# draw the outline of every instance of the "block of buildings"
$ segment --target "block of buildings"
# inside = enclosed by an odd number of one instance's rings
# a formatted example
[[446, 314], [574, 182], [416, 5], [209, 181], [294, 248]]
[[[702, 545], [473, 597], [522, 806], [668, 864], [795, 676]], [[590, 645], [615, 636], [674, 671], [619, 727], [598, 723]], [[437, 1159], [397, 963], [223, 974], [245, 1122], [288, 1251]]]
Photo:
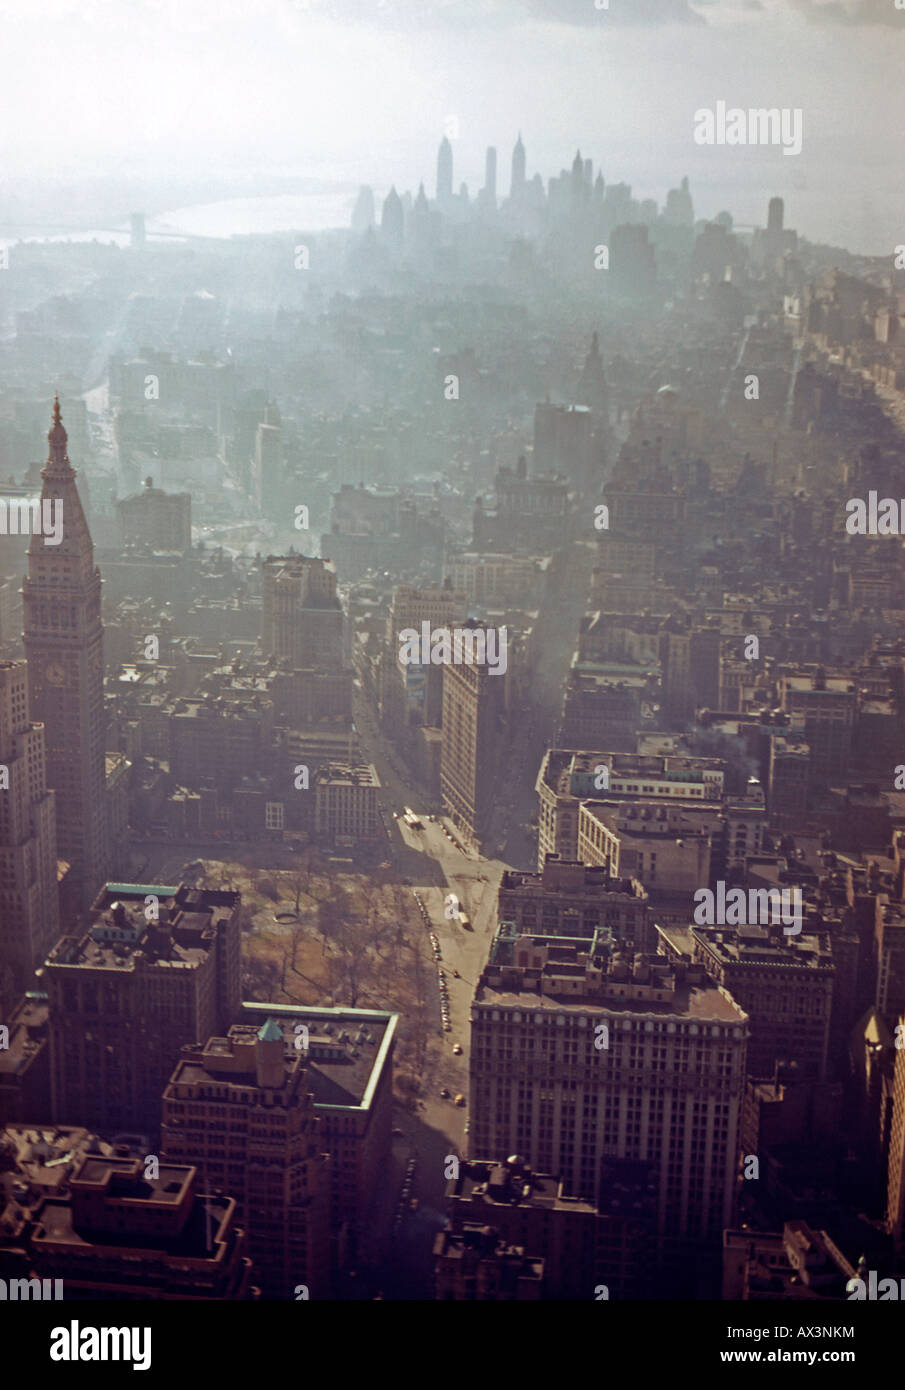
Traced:
[[591, 938], [598, 929], [607, 928], [616, 939], [632, 942], [638, 950], [649, 950], [655, 944], [652, 936], [648, 937], [648, 894], [638, 879], [610, 877], [608, 865], [592, 866], [573, 860], [563, 860], [557, 854], [547, 854], [540, 874], [505, 869], [500, 881], [497, 916], [499, 922], [511, 923], [525, 933]]
[[49, 999], [53, 1118], [61, 1123], [78, 1120], [104, 1133], [139, 1132], [153, 1140], [160, 1124], [160, 1099], [182, 1046], [225, 1031], [238, 1010], [240, 999], [240, 894], [230, 891], [200, 890], [183, 886], [107, 884], [94, 903], [87, 933], [62, 937], [47, 958], [42, 979]]
[[441, 1301], [538, 1301], [543, 1297], [544, 1279], [544, 1261], [501, 1238], [493, 1228], [466, 1222], [461, 1229], [440, 1231], [435, 1238], [433, 1250], [436, 1296]]
[[809, 931], [807, 924], [799, 934], [785, 934], [781, 926], [725, 926], [681, 928], [663, 927], [659, 933], [664, 950], [676, 961], [682, 954], [701, 965], [715, 986], [725, 989], [748, 1014], [750, 1031], [747, 1066], [750, 1077], [770, 1078], [778, 1063], [796, 1062], [801, 1076], [822, 1082], [827, 1073], [835, 966], [829, 932]]
[[170, 1162], [194, 1164], [210, 1189], [228, 1192], [236, 1198], [241, 1218], [248, 1232], [249, 1251], [260, 1286], [267, 1296], [294, 1300], [298, 1284], [306, 1286], [309, 1298], [325, 1297], [330, 1285], [330, 1176], [322, 1129], [308, 1085], [306, 1061], [303, 1052], [285, 1039], [281, 1028], [271, 1019], [261, 1025], [233, 1025], [225, 1036], [209, 1037], [205, 1043], [184, 1047], [163, 1095], [162, 1152]]
[[11, 1126], [0, 1133], [0, 1200], [4, 1206], [0, 1230], [0, 1273], [3, 1277], [60, 1280], [63, 1300], [146, 1301], [243, 1300], [257, 1296], [243, 1228], [236, 1221], [236, 1201], [203, 1188], [194, 1167], [157, 1160], [154, 1168], [141, 1158], [120, 1156], [84, 1129]]
[[558, 1174], [570, 1194], [597, 1199], [604, 1157], [649, 1163], [658, 1194], [653, 1238], [660, 1257], [684, 1244], [712, 1245], [733, 1218], [736, 1146], [744, 1088], [747, 1018], [741, 1007], [708, 979], [695, 984], [659, 957], [625, 954], [602, 932], [592, 942], [510, 932], [499, 927], [472, 1003], [470, 1071], [471, 1139], [474, 1152], [499, 1160], [515, 1153], [537, 1171]]

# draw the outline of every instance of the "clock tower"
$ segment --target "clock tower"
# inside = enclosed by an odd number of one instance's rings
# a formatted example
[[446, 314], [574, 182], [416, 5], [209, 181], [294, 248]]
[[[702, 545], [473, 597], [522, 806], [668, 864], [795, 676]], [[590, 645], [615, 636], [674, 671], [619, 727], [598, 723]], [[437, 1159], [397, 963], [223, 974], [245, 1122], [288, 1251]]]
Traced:
[[41, 515], [62, 516], [62, 534], [34, 532], [28, 549], [28, 573], [23, 584], [24, 644], [28, 667], [32, 719], [44, 723], [47, 785], [55, 791], [58, 856], [70, 862], [70, 885], [80, 910], [87, 908], [107, 879], [107, 837], [105, 734], [103, 695], [103, 631], [101, 619], [101, 577], [93, 557], [93, 546], [67, 451], [67, 437], [56, 398], [49, 439], [49, 456], [42, 473]]

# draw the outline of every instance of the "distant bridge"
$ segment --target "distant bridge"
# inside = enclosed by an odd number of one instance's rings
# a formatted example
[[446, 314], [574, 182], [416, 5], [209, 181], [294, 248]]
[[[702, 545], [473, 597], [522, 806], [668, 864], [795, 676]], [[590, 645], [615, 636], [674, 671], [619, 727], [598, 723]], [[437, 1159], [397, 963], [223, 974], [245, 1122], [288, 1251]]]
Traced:
[[[132, 230], [130, 225], [116, 227], [78, 226], [63, 224], [33, 223], [13, 223], [0, 221], [0, 236], [14, 234], [27, 237], [40, 238], [50, 234], [63, 234], [83, 236], [96, 233], [104, 233], [131, 237]], [[226, 238], [174, 230], [146, 230], [145, 235], [147, 240], [156, 240], [162, 238], [181, 240], [222, 240]]]

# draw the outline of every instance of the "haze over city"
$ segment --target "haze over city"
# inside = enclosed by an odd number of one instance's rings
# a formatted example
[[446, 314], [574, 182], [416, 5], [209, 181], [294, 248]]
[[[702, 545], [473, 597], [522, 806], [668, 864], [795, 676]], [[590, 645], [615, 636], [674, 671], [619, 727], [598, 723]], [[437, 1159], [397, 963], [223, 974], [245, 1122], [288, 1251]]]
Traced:
[[[150, 181], [156, 203], [173, 208], [204, 199], [179, 196], [182, 181], [254, 180], [254, 193], [278, 192], [276, 177], [414, 189], [431, 171], [437, 133], [455, 116], [457, 178], [477, 185], [486, 144], [508, 148], [522, 130], [531, 166], [548, 178], [580, 147], [614, 181], [628, 181], [637, 197], [658, 199], [685, 174], [693, 181], [702, 216], [729, 209], [740, 224], [758, 220], [764, 182], [785, 199], [796, 224], [808, 237], [879, 255], [901, 238], [900, 209], [905, 203], [905, 174], [900, 156], [905, 123], [905, 35], [893, 0], [857, 4], [713, 1], [693, 7], [682, 0], [614, 0], [603, 10], [589, 0], [489, 0], [365, 3], [319, 0], [137, 0], [129, 5], [71, 0], [15, 0], [5, 6], [0, 64], [0, 120], [4, 134], [4, 178], [15, 195], [39, 181]], [[693, 112], [722, 98], [737, 106], [802, 108], [805, 125], [804, 151], [792, 161], [770, 150], [701, 149], [692, 142]], [[248, 230], [239, 212], [230, 230]]]
[[[332, 1327], [353, 1376], [397, 1361], [414, 1303], [434, 1302], [445, 1349], [464, 1325], [457, 1303], [528, 1303], [549, 1341], [557, 1304], [598, 1304], [587, 1324], [634, 1375], [744, 1362], [857, 1365], [862, 1381], [895, 1361], [897, 1324], [873, 1305], [905, 1298], [905, 92], [905, 0], [37, 0], [5, 6], [0, 41], [0, 1304], [41, 1304], [5, 1324], [1, 1369], [69, 1376], [76, 1361], [217, 1377], [313, 1374]], [[520, 1375], [513, 1337], [494, 1344], [507, 1377]]]

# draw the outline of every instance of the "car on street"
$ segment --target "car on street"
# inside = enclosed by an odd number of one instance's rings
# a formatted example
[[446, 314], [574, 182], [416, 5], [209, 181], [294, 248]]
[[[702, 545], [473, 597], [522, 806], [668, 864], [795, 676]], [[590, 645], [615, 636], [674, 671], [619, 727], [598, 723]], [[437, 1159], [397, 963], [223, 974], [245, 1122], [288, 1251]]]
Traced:
[[448, 1098], [450, 1094], [448, 1088], [444, 1086], [440, 1090], [440, 1094], [441, 1098]]
[[462, 1048], [460, 1044], [456, 1043], [453, 1047], [453, 1051], [454, 1055], [462, 1055]]

